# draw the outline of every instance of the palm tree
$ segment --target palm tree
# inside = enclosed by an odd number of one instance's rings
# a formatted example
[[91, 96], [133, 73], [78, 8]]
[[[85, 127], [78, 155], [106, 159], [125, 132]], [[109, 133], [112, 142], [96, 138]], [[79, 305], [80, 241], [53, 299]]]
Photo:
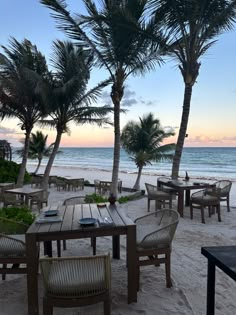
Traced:
[[156, 50], [151, 52], [149, 49], [149, 43], [143, 33], [152, 32], [153, 23], [146, 21], [144, 14], [147, 0], [125, 0], [121, 1], [113, 0], [105, 0], [100, 2], [100, 9], [97, 8], [95, 3], [91, 0], [83, 0], [88, 13], [87, 16], [78, 14], [74, 18], [67, 9], [66, 1], [54, 0], [41, 0], [42, 3], [54, 11], [53, 16], [57, 21], [59, 29], [63, 30], [69, 37], [87, 47], [94, 53], [96, 64], [99, 68], [104, 67], [108, 72], [112, 82], [111, 93], [111, 97], [114, 107], [114, 145], [113, 164], [111, 193], [117, 197], [117, 190], [120, 155], [120, 115], [121, 103], [124, 92], [124, 83], [130, 75], [143, 74], [147, 71], [154, 69], [155, 64], [161, 60], [159, 52]]
[[51, 60], [53, 68], [55, 72], [51, 73], [51, 78], [48, 80], [46, 88], [43, 85], [42, 94], [43, 98], [50, 109], [47, 119], [42, 120], [40, 124], [55, 128], [57, 133], [52, 152], [49, 158], [44, 174], [42, 185], [45, 189], [47, 186], [50, 172], [56, 155], [58, 151], [63, 133], [69, 132], [69, 123], [73, 121], [78, 124], [95, 123], [101, 126], [104, 123], [110, 123], [106, 116], [108, 112], [112, 112], [112, 108], [105, 106], [99, 107], [91, 106], [91, 102], [95, 102], [101, 91], [109, 82], [109, 81], [102, 82], [95, 87], [88, 91], [85, 90], [89, 79], [92, 62], [91, 54], [83, 50], [81, 46], [77, 47], [70, 42], [55, 41], [53, 45], [54, 52]]
[[145, 166], [153, 161], [158, 162], [162, 160], [170, 160], [173, 158], [173, 154], [169, 151], [173, 151], [175, 147], [175, 144], [160, 145], [162, 141], [166, 138], [174, 135], [173, 131], [167, 132], [162, 128], [158, 119], [155, 119], [152, 113], [150, 113], [140, 118], [139, 116], [139, 122], [131, 121], [127, 123], [123, 129], [121, 137], [121, 141], [124, 149], [132, 156], [131, 158], [135, 163], [138, 168], [138, 175], [135, 183], [134, 188], [140, 190], [140, 180], [143, 168]]
[[172, 43], [168, 48], [172, 56], [176, 59], [184, 81], [185, 87], [181, 123], [173, 161], [172, 174], [172, 178], [177, 178], [185, 139], [187, 130], [192, 92], [192, 89], [198, 77], [201, 64], [200, 59], [216, 41], [216, 37], [225, 31], [232, 29], [234, 25], [236, 14], [236, 0], [150, 0], [150, 5], [153, 10], [157, 21], [163, 20], [166, 32], [172, 35]]
[[19, 125], [25, 134], [24, 145], [24, 151], [22, 155], [22, 161], [17, 181], [17, 186], [22, 186], [25, 172], [28, 154], [30, 134], [34, 125], [45, 112], [42, 101], [37, 92], [40, 82], [37, 77], [47, 77], [47, 72], [46, 61], [43, 55], [38, 50], [36, 46], [26, 39], [20, 43], [16, 39], [12, 38], [10, 42], [9, 48], [2, 46], [4, 54], [0, 54], [0, 100], [1, 104], [0, 111], [0, 118], [17, 118], [19, 121]]
[[[38, 171], [41, 165], [41, 164], [43, 157], [48, 157], [52, 154], [53, 146], [55, 144], [51, 144], [47, 147], [46, 142], [47, 144], [47, 141], [48, 135], [44, 135], [41, 131], [36, 131], [36, 133], [31, 133], [30, 137], [29, 146], [28, 158], [31, 159], [37, 159], [38, 163], [36, 168], [33, 174], [37, 174]], [[16, 153], [22, 155], [24, 151], [24, 149], [20, 149], [16, 151]]]

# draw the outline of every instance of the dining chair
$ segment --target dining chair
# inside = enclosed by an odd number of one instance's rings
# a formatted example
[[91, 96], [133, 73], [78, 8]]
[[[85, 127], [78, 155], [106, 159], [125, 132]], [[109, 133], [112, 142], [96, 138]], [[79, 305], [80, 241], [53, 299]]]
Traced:
[[94, 184], [95, 194], [99, 193], [97, 194], [101, 194], [101, 189], [100, 180], [95, 179], [94, 182]]
[[38, 210], [42, 209], [43, 207], [48, 205], [48, 199], [50, 192], [46, 190], [43, 191], [36, 194], [31, 195], [29, 200], [30, 202], [30, 206], [31, 210], [34, 204], [35, 205], [38, 207]]
[[163, 206], [165, 207], [165, 202], [167, 201], [169, 204], [169, 208], [172, 208], [172, 200], [174, 196], [173, 196], [172, 192], [166, 192], [160, 189], [156, 186], [151, 184], [145, 183], [145, 185], [147, 192], [147, 210], [150, 211], [150, 201], [153, 200], [155, 201], [155, 210], [160, 209], [162, 205]]
[[7, 274], [23, 274], [27, 273], [27, 269], [26, 262], [27, 264], [26, 256], [25, 233], [29, 226], [25, 224], [1, 217], [0, 218], [0, 273], [2, 276], [2, 280], [5, 280]]
[[3, 203], [3, 207], [14, 206], [19, 206], [19, 207], [24, 205], [24, 200], [22, 198], [18, 198], [17, 195], [5, 192], [1, 192], [0, 195], [1, 202]]
[[163, 263], [165, 265], [166, 281], [166, 285], [169, 289], [172, 285], [171, 276], [171, 247], [172, 243], [179, 220], [179, 215], [177, 211], [169, 209], [162, 209], [146, 215], [136, 219], [135, 221], [136, 225], [136, 257], [137, 279], [137, 290], [139, 290], [140, 267], [142, 266], [153, 265], [158, 266]]
[[53, 315], [53, 307], [58, 307], [67, 308], [78, 307], [103, 302], [104, 308], [104, 315], [111, 315], [111, 274], [110, 255], [99, 255], [101, 256], [50, 258], [41, 258], [40, 263], [44, 286], [43, 311], [43, 315]]
[[193, 209], [200, 209], [201, 213], [201, 219], [202, 223], [205, 223], [205, 220], [204, 211], [206, 207], [208, 208], [208, 212], [209, 216], [210, 217], [214, 210], [215, 208], [218, 215], [218, 220], [220, 223], [221, 219], [220, 198], [220, 190], [215, 189], [210, 192], [210, 195], [208, 192], [210, 191], [207, 189], [203, 189], [192, 194], [190, 200], [190, 215], [191, 221], [193, 218]]
[[230, 212], [230, 191], [232, 186], [232, 182], [229, 180], [222, 180], [215, 182], [215, 187], [207, 189], [206, 190], [206, 194], [209, 195], [213, 196], [217, 193], [220, 199], [220, 202], [222, 202], [226, 201], [227, 207], [227, 211]]

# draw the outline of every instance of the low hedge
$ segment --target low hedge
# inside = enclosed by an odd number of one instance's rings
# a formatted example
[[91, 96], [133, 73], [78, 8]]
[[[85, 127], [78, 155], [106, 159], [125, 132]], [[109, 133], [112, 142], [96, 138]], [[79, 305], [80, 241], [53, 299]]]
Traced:
[[[12, 182], [16, 183], [20, 168], [20, 164], [18, 164], [12, 161], [8, 161], [1, 158], [0, 159], [0, 182]], [[29, 183], [31, 179], [31, 177], [27, 171], [26, 171], [24, 179], [24, 183]]]

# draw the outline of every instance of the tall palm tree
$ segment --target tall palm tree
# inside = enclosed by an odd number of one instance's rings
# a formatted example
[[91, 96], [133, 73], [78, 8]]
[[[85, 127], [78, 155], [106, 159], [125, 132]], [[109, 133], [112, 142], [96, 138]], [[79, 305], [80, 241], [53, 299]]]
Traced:
[[164, 139], [174, 135], [174, 132], [167, 132], [161, 127], [159, 119], [155, 119], [153, 114], [149, 113], [141, 118], [139, 116], [139, 122], [129, 121], [123, 129], [121, 136], [121, 140], [123, 147], [131, 157], [131, 158], [135, 163], [138, 168], [138, 175], [135, 183], [134, 188], [140, 190], [140, 180], [143, 168], [145, 166], [153, 161], [158, 162], [162, 160], [171, 160], [173, 157], [172, 151], [175, 149], [175, 144], [171, 144], [161, 145], [161, 143]]
[[[44, 135], [41, 131], [36, 131], [36, 133], [31, 133], [30, 138], [29, 145], [28, 158], [31, 159], [37, 159], [38, 163], [34, 172], [36, 175], [41, 165], [42, 160], [44, 157], [48, 157], [52, 154], [53, 146], [55, 144], [49, 144], [51, 145], [47, 146], [47, 141], [48, 135]], [[22, 156], [24, 152], [24, 148], [16, 151], [16, 153]]]
[[114, 148], [112, 178], [111, 192], [117, 197], [117, 190], [120, 155], [120, 115], [121, 103], [124, 92], [124, 83], [130, 75], [143, 74], [149, 70], [154, 69], [155, 64], [161, 60], [159, 52], [157, 50], [150, 52], [147, 37], [143, 35], [152, 32], [153, 23], [146, 21], [144, 14], [147, 0], [125, 0], [121, 1], [113, 0], [101, 0], [99, 9], [92, 0], [83, 0], [88, 13], [86, 16], [78, 13], [74, 18], [69, 12], [65, 1], [55, 0], [41, 0], [42, 3], [54, 11], [53, 16], [57, 21], [59, 29], [63, 30], [69, 37], [86, 46], [94, 53], [96, 66], [105, 68], [108, 72], [112, 82], [111, 93], [111, 97], [114, 107]]
[[106, 116], [113, 109], [107, 106], [103, 106], [99, 107], [91, 106], [91, 102], [95, 102], [101, 91], [109, 82], [109, 81], [102, 82], [88, 91], [86, 89], [90, 74], [92, 63], [91, 54], [83, 50], [81, 46], [77, 47], [70, 42], [55, 41], [53, 45], [53, 54], [51, 61], [54, 71], [51, 75], [50, 81], [49, 79], [46, 86], [43, 87], [42, 92], [43, 98], [50, 109], [47, 119], [42, 120], [41, 123], [44, 127], [46, 125], [56, 129], [56, 137], [53, 148], [52, 153], [49, 158], [44, 174], [42, 185], [45, 189], [47, 186], [50, 172], [56, 155], [58, 151], [63, 133], [69, 132], [69, 123], [73, 121], [78, 124], [95, 123], [101, 126], [104, 123], [110, 123]]
[[216, 41], [217, 36], [233, 28], [236, 15], [236, 0], [150, 0], [150, 5], [153, 10], [157, 21], [163, 20], [166, 32], [172, 36], [172, 42], [168, 49], [172, 55], [176, 59], [184, 81], [185, 87], [184, 95], [182, 116], [175, 153], [173, 161], [172, 174], [172, 178], [177, 178], [185, 139], [187, 130], [192, 92], [192, 89], [198, 77], [201, 64], [200, 60], [208, 50]]
[[1, 105], [0, 110], [0, 118], [17, 118], [22, 131], [25, 133], [24, 144], [24, 151], [22, 157], [22, 161], [17, 181], [17, 186], [22, 186], [25, 172], [28, 154], [30, 134], [34, 125], [45, 112], [42, 101], [37, 92], [40, 82], [39, 80], [36, 80], [37, 75], [41, 77], [47, 77], [47, 72], [46, 61], [43, 55], [38, 50], [36, 46], [26, 39], [19, 43], [15, 38], [11, 38], [9, 48], [2, 46], [4, 53], [0, 55], [0, 101]]

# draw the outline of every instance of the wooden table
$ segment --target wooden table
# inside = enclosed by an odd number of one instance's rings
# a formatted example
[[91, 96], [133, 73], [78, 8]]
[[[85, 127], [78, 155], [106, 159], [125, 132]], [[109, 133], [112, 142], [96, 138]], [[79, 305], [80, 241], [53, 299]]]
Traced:
[[202, 247], [201, 252], [208, 260], [208, 264], [207, 287], [207, 310], [206, 315], [215, 315], [215, 268], [216, 266], [228, 275], [228, 276], [236, 281], [236, 246], [216, 246], [214, 247]]
[[13, 189], [5, 190], [6, 193], [9, 193], [25, 197], [25, 198], [24, 202], [26, 206], [27, 205], [29, 204], [29, 197], [35, 194], [37, 194], [44, 191], [40, 188], [34, 188], [23, 186], [25, 187], [17, 188]]
[[[27, 271], [28, 309], [28, 315], [38, 315], [38, 286], [37, 279], [38, 267], [37, 242], [44, 242], [56, 240], [61, 240], [109, 236], [113, 236], [113, 257], [119, 258], [120, 247], [119, 246], [119, 239], [120, 235], [127, 235], [127, 257], [128, 289], [128, 303], [135, 302], [137, 301], [136, 281], [137, 273], [135, 266], [136, 240], [136, 226], [132, 220], [126, 217], [122, 210], [115, 206], [106, 205], [99, 209], [96, 204], [82, 204], [78, 205], [62, 206], [58, 207], [59, 213], [63, 218], [63, 222], [51, 223], [43, 223], [41, 224], [34, 222], [26, 233]], [[93, 226], [84, 227], [79, 224], [79, 219], [89, 217], [98, 218], [99, 214], [103, 217], [109, 217], [113, 220], [113, 224], [104, 226], [97, 224]]]
[[157, 186], [165, 186], [173, 188], [177, 191], [178, 195], [178, 200], [177, 209], [181, 217], [183, 217], [184, 205], [184, 190], [185, 192], [185, 205], [189, 207], [190, 201], [190, 191], [193, 190], [208, 188], [212, 188], [215, 187], [215, 184], [204, 183], [204, 182], [179, 180], [172, 180], [168, 178], [158, 178], [157, 181]]

